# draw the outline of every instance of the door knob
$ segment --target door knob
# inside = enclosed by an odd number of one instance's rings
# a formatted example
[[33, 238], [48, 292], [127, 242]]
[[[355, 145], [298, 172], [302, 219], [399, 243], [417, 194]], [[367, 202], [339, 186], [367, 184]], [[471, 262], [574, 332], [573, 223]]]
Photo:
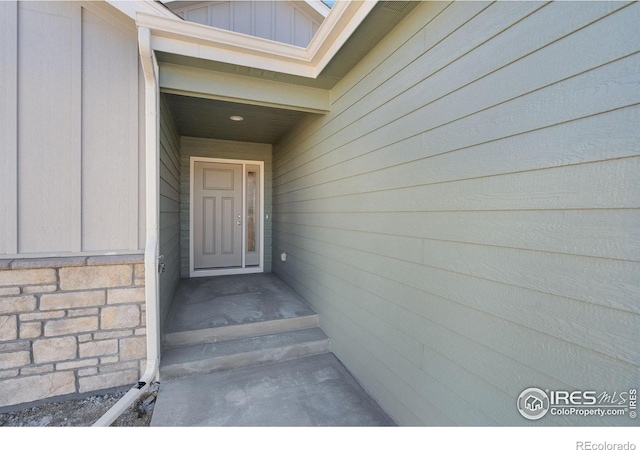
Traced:
[[237, 225], [241, 225], [241, 221], [237, 221]]

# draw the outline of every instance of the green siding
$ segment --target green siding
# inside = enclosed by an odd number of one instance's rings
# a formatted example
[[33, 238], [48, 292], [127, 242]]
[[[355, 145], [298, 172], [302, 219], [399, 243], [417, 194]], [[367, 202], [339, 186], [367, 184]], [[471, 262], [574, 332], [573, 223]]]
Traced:
[[[630, 425], [631, 420], [617, 417], [599, 418], [546, 417], [535, 424], [520, 416], [514, 404], [524, 388], [623, 390], [639, 385], [640, 280], [640, 128], [640, 56], [640, 4], [605, 2], [573, 3], [480, 2], [422, 3], [332, 90], [332, 112], [300, 126], [273, 148], [273, 271], [293, 287], [319, 312], [322, 327], [332, 339], [332, 350], [401, 425]], [[280, 252], [288, 253], [287, 263], [280, 262]]]
[[160, 138], [160, 195], [159, 202], [160, 254], [164, 255], [166, 271], [160, 275], [160, 288], [159, 292], [160, 300], [161, 329], [163, 329], [180, 276], [180, 155], [180, 140], [169, 108], [164, 97], [161, 97]]

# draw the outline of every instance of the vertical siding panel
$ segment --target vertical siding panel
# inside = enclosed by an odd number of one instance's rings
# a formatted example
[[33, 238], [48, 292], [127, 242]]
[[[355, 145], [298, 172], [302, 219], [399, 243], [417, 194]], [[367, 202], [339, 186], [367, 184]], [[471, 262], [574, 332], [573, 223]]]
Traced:
[[230, 3], [226, 2], [210, 6], [211, 26], [224, 29], [230, 29], [231, 19], [230, 20], [231, 12], [231, 7]]
[[17, 220], [17, 80], [18, 19], [17, 2], [13, 1], [7, 2], [0, 2], [0, 128], [2, 132], [0, 136], [0, 210], [3, 216], [0, 220], [0, 254], [17, 254], [18, 225]]
[[301, 5], [296, 1], [235, 0], [224, 2], [196, 2], [196, 4], [185, 6], [176, 5], [170, 7], [174, 12], [189, 21], [196, 23], [281, 42], [302, 47], [307, 47], [324, 19], [321, 14]]
[[251, 2], [240, 1], [238, 2], [232, 2], [233, 14], [233, 19], [232, 30], [240, 33], [252, 35], [251, 18], [252, 13]]
[[209, 21], [209, 11], [207, 7], [201, 7], [203, 8], [193, 9], [185, 12], [186, 20], [200, 24], [207, 25]]
[[253, 13], [254, 17], [254, 35], [260, 37], [267, 39], [272, 39], [273, 33], [273, 28], [272, 11], [274, 8], [273, 2], [262, 2], [254, 2], [254, 9]]
[[305, 47], [307, 46], [311, 39], [311, 27], [312, 23], [310, 19], [300, 12], [294, 9], [293, 19], [294, 33], [293, 44], [298, 46]]
[[19, 249], [20, 253], [74, 251], [80, 250], [80, 152], [80, 106], [81, 43], [80, 5], [75, 3], [45, 2], [21, 2], [19, 6], [18, 121], [19, 163], [19, 198], [18, 219], [20, 224]]
[[293, 43], [293, 17], [292, 19], [293, 12], [292, 8], [285, 2], [275, 2], [275, 7], [276, 13], [274, 26], [275, 30], [275, 40], [284, 43]]
[[70, 179], [73, 183], [72, 190], [70, 228], [71, 233], [70, 251], [79, 253], [82, 249], [82, 139], [82, 73], [83, 69], [82, 64], [83, 51], [82, 46], [82, 7], [74, 5], [72, 10], [71, 65], [71, 140], [72, 162]]
[[140, 228], [138, 220], [138, 216], [140, 211], [139, 198], [140, 189], [144, 182], [140, 180], [139, 153], [143, 147], [138, 147], [139, 136], [140, 130], [138, 126], [139, 110], [138, 84], [139, 86], [138, 67], [139, 63], [137, 41], [136, 36], [132, 34], [130, 38], [130, 55], [128, 65], [128, 78], [127, 82], [129, 95], [129, 99], [128, 122], [130, 127], [130, 131], [127, 144], [129, 171], [131, 182], [128, 187], [128, 191], [127, 195], [128, 205], [127, 242], [126, 244], [128, 249], [138, 249], [138, 233]]
[[84, 53], [83, 60], [83, 158], [82, 162], [83, 180], [83, 251], [133, 249], [138, 248], [138, 129], [138, 66], [135, 34], [121, 30], [85, 9], [83, 16]]

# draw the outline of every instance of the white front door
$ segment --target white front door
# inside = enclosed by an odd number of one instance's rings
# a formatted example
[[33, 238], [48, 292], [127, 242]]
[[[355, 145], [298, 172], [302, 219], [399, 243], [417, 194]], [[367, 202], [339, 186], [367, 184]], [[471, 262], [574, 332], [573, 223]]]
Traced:
[[261, 268], [262, 221], [262, 172], [260, 163], [238, 161], [228, 162], [213, 161], [202, 158], [192, 158], [192, 197], [191, 201], [192, 215], [192, 265], [191, 270], [192, 276], [231, 272], [222, 269], [239, 270], [252, 269]]

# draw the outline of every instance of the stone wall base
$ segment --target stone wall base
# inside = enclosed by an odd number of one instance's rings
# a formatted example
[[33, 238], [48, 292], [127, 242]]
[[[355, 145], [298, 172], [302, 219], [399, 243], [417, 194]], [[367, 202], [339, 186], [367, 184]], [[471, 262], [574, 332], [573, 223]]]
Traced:
[[7, 260], [0, 260], [0, 323], [0, 407], [25, 403], [68, 394], [91, 392], [135, 383], [141, 375], [146, 355], [146, 340], [144, 274], [143, 255], [108, 256]]

